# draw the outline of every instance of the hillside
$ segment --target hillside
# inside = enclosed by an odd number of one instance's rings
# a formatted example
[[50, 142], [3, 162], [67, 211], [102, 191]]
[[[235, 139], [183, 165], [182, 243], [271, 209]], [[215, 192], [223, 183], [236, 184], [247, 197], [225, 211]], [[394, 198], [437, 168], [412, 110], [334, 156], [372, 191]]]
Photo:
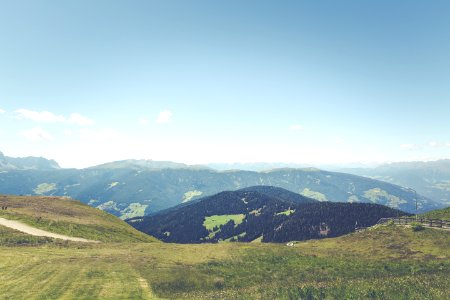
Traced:
[[49, 160], [41, 157], [27, 157], [17, 158], [5, 156], [1, 151], [0, 154], [0, 171], [11, 170], [50, 170], [61, 169], [57, 162], [53, 160]]
[[437, 219], [450, 220], [450, 207], [447, 207], [447, 208], [436, 210], [434, 210], [420, 215], [426, 218]]
[[450, 232], [428, 229], [417, 232], [401, 226], [379, 226], [373, 229], [336, 238], [298, 242], [291, 248], [283, 244], [233, 243], [186, 245], [155, 243], [113, 244], [67, 245], [51, 245], [28, 247], [0, 246], [1, 275], [0, 288], [2, 299], [94, 299], [98, 298], [109, 299], [263, 299], [449, 299], [448, 276], [450, 269]]
[[426, 197], [434, 200], [443, 206], [450, 206], [450, 159], [442, 160], [424, 162], [404, 162], [387, 164], [374, 168], [363, 168], [343, 169], [344, 172], [351, 173], [376, 179], [407, 187], [412, 187], [419, 193]]
[[[157, 240], [141, 233], [116, 217], [100, 210], [96, 209], [77, 201], [61, 197], [40, 197], [20, 196], [0, 195], [0, 205], [8, 210], [0, 210], [0, 217], [10, 220], [17, 220], [36, 228], [45, 230], [54, 233], [104, 242], [153, 242]], [[3, 227], [1, 229], [10, 232], [12, 231]], [[33, 238], [30, 240], [38, 240], [41, 238]], [[22, 233], [17, 236], [27, 236]]]
[[[22, 195], [68, 196], [104, 210], [123, 219], [152, 214], [165, 209], [226, 190], [231, 191], [258, 185], [275, 186], [321, 201], [358, 203], [359, 202], [380, 204], [410, 212], [415, 212], [415, 193], [399, 186], [368, 178], [342, 173], [330, 172], [313, 169], [282, 169], [263, 172], [237, 171], [218, 172], [213, 170], [184, 168], [185, 169], [151, 169], [128, 167], [122, 168], [68, 169], [47, 171], [29, 170], [13, 170], [0, 172], [0, 193]], [[419, 211], [423, 212], [441, 207], [429, 199], [418, 195]]]
[[361, 227], [366, 227], [375, 224], [380, 218], [402, 215], [406, 213], [380, 205], [356, 203], [338, 203], [313, 201], [300, 195], [296, 198], [288, 191], [277, 188], [263, 187], [254, 189], [265, 192], [252, 191], [252, 188], [236, 191], [228, 191], [204, 198], [199, 201], [173, 208], [151, 216], [129, 219], [128, 223], [137, 229], [156, 237], [164, 242], [187, 243], [197, 243], [227, 241], [236, 241], [249, 242], [253, 241], [272, 242], [281, 242], [339, 236], [354, 231], [356, 223]]

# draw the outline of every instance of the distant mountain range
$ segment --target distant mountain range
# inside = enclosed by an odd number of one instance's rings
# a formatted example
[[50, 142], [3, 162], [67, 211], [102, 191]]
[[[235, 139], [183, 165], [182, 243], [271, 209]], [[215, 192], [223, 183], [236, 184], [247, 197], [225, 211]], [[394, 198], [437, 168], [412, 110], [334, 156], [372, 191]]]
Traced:
[[57, 162], [53, 160], [49, 160], [41, 157], [31, 157], [15, 158], [6, 156], [0, 151], [0, 171], [9, 170], [50, 170], [61, 169]]
[[[138, 216], [149, 215], [168, 208], [227, 190], [231, 191], [258, 185], [276, 186], [320, 201], [343, 202], [355, 203], [360, 202], [380, 204], [410, 212], [415, 212], [416, 195], [411, 191], [397, 185], [364, 177], [344, 173], [324, 171], [312, 168], [302, 169], [277, 169], [260, 172], [235, 170], [231, 171], [218, 171], [202, 166], [191, 166], [177, 163], [146, 160], [130, 160], [113, 162], [85, 169], [60, 169], [56, 162], [39, 158], [32, 158], [46, 163], [24, 166], [23, 161], [29, 158], [20, 158], [22, 165], [16, 163], [14, 168], [4, 168], [0, 170], [0, 193], [22, 195], [43, 195], [68, 196], [111, 213], [124, 219]], [[445, 206], [446, 205], [417, 194], [419, 212], [427, 211]]]
[[419, 193], [445, 206], [450, 206], [450, 159], [425, 162], [404, 162], [387, 164], [374, 168], [352, 168], [340, 169], [344, 172], [350, 173], [384, 181], [403, 186], [413, 188]]
[[233, 241], [250, 242], [254, 241], [269, 242], [282, 242], [340, 236], [354, 231], [356, 226], [365, 227], [374, 225], [380, 218], [404, 215], [406, 213], [380, 205], [364, 203], [342, 203], [320, 202], [280, 188], [255, 186], [236, 191], [221, 192], [215, 195], [203, 198], [187, 205], [181, 205], [159, 213], [153, 216], [141, 217], [131, 219], [127, 222], [137, 229], [156, 237], [164, 242], [185, 243], [197, 243], [227, 241]]
[[209, 168], [204, 166], [198, 165], [190, 165], [168, 161], [141, 160], [136, 160], [131, 159], [125, 160], [111, 162], [95, 166], [89, 169], [123, 169], [146, 170], [150, 170], [173, 169], [207, 169]]

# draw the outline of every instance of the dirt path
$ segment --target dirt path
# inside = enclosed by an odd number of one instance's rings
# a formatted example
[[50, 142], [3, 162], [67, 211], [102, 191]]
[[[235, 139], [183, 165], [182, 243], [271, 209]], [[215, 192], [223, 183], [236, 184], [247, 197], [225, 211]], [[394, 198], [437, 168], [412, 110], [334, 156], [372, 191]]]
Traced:
[[0, 225], [14, 229], [22, 232], [28, 234], [36, 236], [41, 236], [54, 238], [72, 241], [80, 242], [84, 242], [99, 243], [99, 241], [90, 240], [82, 238], [72, 237], [59, 234], [52, 233], [44, 230], [38, 229], [34, 227], [27, 225], [18, 221], [8, 220], [9, 219], [0, 218]]
[[158, 299], [152, 292], [147, 282], [144, 278], [140, 277], [139, 276], [138, 281], [140, 286], [143, 292], [143, 296], [147, 298], [145, 299]]

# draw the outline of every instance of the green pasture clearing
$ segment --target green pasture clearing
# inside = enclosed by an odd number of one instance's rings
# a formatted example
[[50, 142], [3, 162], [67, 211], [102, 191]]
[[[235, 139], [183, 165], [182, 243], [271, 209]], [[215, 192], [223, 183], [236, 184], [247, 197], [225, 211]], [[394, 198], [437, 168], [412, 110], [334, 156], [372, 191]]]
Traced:
[[215, 215], [207, 217], [205, 217], [205, 219], [203, 223], [203, 225], [207, 230], [212, 231], [213, 231], [214, 227], [218, 227], [227, 223], [231, 220], [233, 220], [236, 226], [242, 223], [246, 215], [242, 214], [236, 214], [234, 215]]
[[289, 215], [294, 213], [295, 211], [295, 209], [291, 210], [293, 209], [288, 209], [288, 210], [277, 213], [276, 215], [284, 215], [289, 216]]

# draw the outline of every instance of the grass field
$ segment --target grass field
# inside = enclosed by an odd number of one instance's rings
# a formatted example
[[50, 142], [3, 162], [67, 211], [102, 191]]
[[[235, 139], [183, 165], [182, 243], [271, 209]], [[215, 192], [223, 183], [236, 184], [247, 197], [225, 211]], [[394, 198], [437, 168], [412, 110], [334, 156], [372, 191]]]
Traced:
[[231, 243], [184, 245], [160, 243], [135, 231], [124, 222], [103, 212], [72, 200], [47, 197], [24, 197], [0, 196], [0, 204], [9, 206], [7, 211], [1, 211], [0, 216], [17, 219], [44, 229], [60, 230], [64, 234], [102, 240], [100, 244], [72, 242], [31, 236], [0, 226], [0, 299], [209, 299], [450, 299], [449, 277], [450, 271], [450, 231], [425, 228], [415, 232], [410, 228], [392, 225], [385, 225], [337, 238], [300, 242], [291, 247], [281, 244], [249, 243]]
[[103, 242], [153, 242], [157, 240], [136, 230], [123, 221], [114, 216], [97, 209], [93, 208], [78, 201], [60, 197], [38, 197], [20, 196], [0, 195], [0, 205], [8, 207], [8, 210], [0, 210], [0, 217], [12, 220], [18, 220], [34, 227], [56, 233], [70, 236], [102, 241]]
[[[163, 298], [207, 299], [228, 298], [269, 299], [450, 299], [448, 283], [450, 268], [450, 233], [432, 229], [414, 232], [409, 228], [394, 226], [384, 226], [373, 230], [352, 234], [339, 238], [302, 242], [290, 247], [280, 244], [255, 244], [233, 243], [190, 245], [155, 243], [120, 243], [84, 244], [71, 242], [37, 243], [32, 246], [14, 246], [3, 244], [0, 248], [0, 298], [5, 299], [140, 299]], [[22, 238], [19, 233], [15, 238]]]

